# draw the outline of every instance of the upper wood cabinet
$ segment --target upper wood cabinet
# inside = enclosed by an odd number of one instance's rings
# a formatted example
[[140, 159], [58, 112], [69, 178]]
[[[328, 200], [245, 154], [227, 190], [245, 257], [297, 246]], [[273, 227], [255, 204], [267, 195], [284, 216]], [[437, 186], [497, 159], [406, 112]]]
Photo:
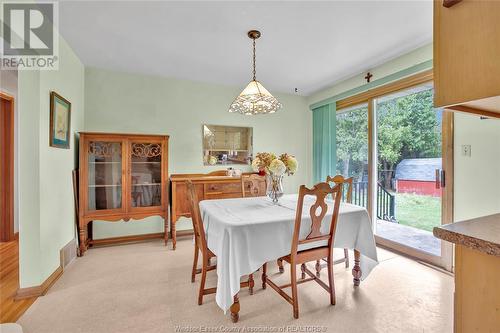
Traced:
[[[87, 225], [95, 220], [114, 221], [122, 220], [139, 219], [154, 215], [163, 217], [165, 221], [165, 230], [167, 230], [168, 201], [168, 136], [152, 135], [136, 135], [104, 133], [90, 133], [84, 132], [80, 134], [79, 185], [79, 225], [80, 251], [82, 255], [88, 246], [92, 244], [92, 235], [88, 231]], [[167, 240], [167, 232], [164, 239]]]
[[435, 106], [441, 107], [459, 104], [500, 113], [500, 58], [500, 1], [468, 0], [463, 0], [448, 8], [443, 6], [443, 1], [434, 1], [434, 66]]

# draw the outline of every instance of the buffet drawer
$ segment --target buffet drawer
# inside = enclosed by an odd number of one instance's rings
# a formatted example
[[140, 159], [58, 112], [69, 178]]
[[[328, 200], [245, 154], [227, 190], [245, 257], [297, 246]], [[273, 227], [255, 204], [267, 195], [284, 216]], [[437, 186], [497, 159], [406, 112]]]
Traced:
[[232, 183], [227, 182], [221, 183], [223, 182], [218, 182], [216, 183], [205, 183], [204, 186], [204, 192], [206, 196], [222, 195], [231, 194], [238, 194], [239, 197], [241, 197], [242, 188], [241, 187], [241, 183], [239, 182], [230, 182]]

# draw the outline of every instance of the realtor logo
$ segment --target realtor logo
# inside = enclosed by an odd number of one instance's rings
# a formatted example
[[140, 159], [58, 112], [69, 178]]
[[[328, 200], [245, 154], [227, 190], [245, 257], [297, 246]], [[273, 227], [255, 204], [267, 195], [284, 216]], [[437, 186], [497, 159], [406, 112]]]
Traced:
[[2, 54], [1, 68], [8, 69], [57, 69], [57, 37], [56, 32], [57, 14], [56, 9], [57, 4], [52, 2], [24, 2], [20, 3], [16, 2], [2, 2], [2, 8], [3, 30]]

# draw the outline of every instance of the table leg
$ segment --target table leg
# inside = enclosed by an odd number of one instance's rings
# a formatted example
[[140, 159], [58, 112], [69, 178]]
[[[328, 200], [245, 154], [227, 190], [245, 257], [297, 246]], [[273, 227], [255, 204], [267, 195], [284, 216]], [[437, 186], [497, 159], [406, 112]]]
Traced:
[[362, 274], [360, 266], [360, 253], [358, 250], [354, 250], [354, 266], [352, 270], [352, 274], [354, 278], [353, 281], [353, 282], [355, 286], [359, 286], [360, 284], [360, 279]]
[[238, 322], [239, 318], [240, 305], [239, 301], [238, 294], [236, 294], [233, 299], [233, 303], [230, 308], [232, 322], [234, 323]]

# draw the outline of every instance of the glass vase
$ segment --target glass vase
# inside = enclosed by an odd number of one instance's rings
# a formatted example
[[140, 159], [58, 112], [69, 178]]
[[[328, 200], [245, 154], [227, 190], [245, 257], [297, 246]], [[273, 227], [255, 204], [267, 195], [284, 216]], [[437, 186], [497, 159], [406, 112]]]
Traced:
[[283, 185], [282, 183], [284, 175], [277, 175], [270, 173], [271, 174], [266, 174], [267, 185], [267, 189], [266, 193], [269, 198], [276, 204], [278, 203], [279, 198], [283, 196]]

